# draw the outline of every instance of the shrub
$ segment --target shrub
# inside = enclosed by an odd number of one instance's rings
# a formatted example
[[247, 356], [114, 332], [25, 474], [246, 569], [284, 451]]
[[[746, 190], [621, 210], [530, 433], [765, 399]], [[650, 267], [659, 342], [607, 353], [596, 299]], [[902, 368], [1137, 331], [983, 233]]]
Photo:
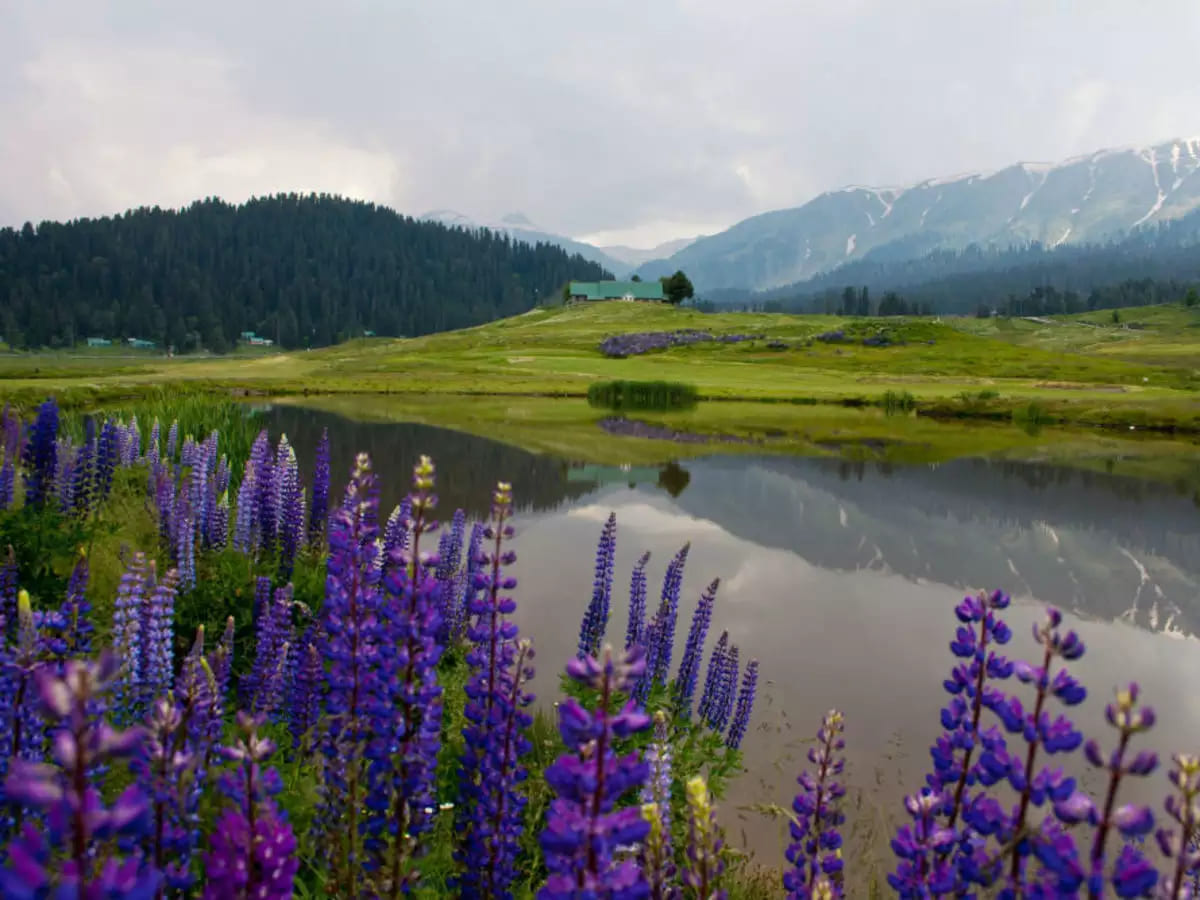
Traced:
[[688, 409], [694, 407], [698, 400], [698, 393], [694, 386], [680, 382], [616, 380], [594, 383], [588, 388], [588, 401], [590, 406], [618, 410], [630, 409], [639, 410], [661, 410]]

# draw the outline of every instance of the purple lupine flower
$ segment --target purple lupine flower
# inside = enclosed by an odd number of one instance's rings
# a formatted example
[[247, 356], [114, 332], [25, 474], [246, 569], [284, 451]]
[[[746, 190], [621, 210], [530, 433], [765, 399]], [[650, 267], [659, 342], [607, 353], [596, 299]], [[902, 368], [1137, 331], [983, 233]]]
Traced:
[[379, 553], [375, 520], [369, 509], [379, 501], [367, 454], [359, 454], [342, 504], [330, 516], [325, 600], [321, 608], [321, 651], [328, 665], [325, 699], [326, 722], [321, 748], [325, 761], [321, 807], [315, 824], [328, 859], [332, 889], [341, 896], [354, 897], [359, 893], [362, 852], [361, 817], [366, 775], [363, 753], [372, 730], [367, 712], [378, 664], [378, 617], [381, 603]]
[[57, 502], [57, 508], [64, 514], [69, 514], [74, 510], [73, 493], [75, 484], [74, 479], [74, 466], [75, 452], [73, 444], [69, 437], [60, 437], [56, 443], [56, 468], [54, 478], [53, 495]]
[[167, 572], [144, 599], [140, 614], [138, 643], [140, 656], [138, 664], [141, 696], [140, 706], [141, 710], [151, 710], [156, 699], [166, 695], [171, 685], [173, 674], [173, 634], [174, 606], [179, 574], [173, 569]]
[[684, 884], [694, 892], [696, 897], [708, 900], [726, 900], [727, 892], [714, 886], [725, 868], [721, 853], [723, 846], [707, 785], [701, 776], [695, 776], [688, 780], [686, 794], [689, 811], [689, 838], [686, 852], [687, 866], [683, 874]]
[[289, 728], [293, 738], [293, 746], [299, 748], [316, 725], [320, 714], [320, 687], [324, 678], [324, 671], [317, 647], [317, 635], [314, 626], [310, 626], [298, 643], [292, 644], [292, 653], [296, 654], [295, 672], [288, 699]]
[[255, 549], [256, 519], [257, 508], [254, 499], [257, 489], [254, 466], [248, 459], [238, 493], [233, 542], [234, 549], [252, 555]]
[[739, 651], [737, 645], [731, 645], [723, 658], [723, 670], [720, 675], [708, 722], [711, 728], [718, 733], [723, 733], [734, 709], [740, 671], [739, 662]]
[[173, 420], [168, 430], [168, 434], [166, 446], [166, 459], [170, 462], [174, 462], [176, 457], [176, 450], [178, 445], [179, 431], [179, 425], [178, 420]]
[[274, 457], [268, 453], [264, 461], [265, 468], [261, 471], [259, 500], [260, 506], [259, 513], [262, 530], [262, 546], [265, 552], [269, 552], [278, 546], [282, 515], [284, 479], [290, 447], [286, 434], [282, 434], [278, 443]]
[[684, 569], [690, 549], [690, 544], [686, 544], [675, 556], [669, 564], [665, 575], [660, 603], [646, 633], [646, 670], [635, 694], [643, 700], [654, 683], [665, 685], [670, 671], [678, 612], [678, 605]]
[[[19, 588], [19, 570], [13, 547], [9, 545], [3, 562], [0, 566], [0, 616], [4, 621], [4, 634], [10, 642], [17, 636], [17, 607]], [[5, 642], [0, 639], [0, 649]]]
[[58, 407], [53, 397], [41, 403], [22, 456], [25, 481], [25, 502], [27, 506], [36, 508], [45, 506], [51, 495], [57, 463], [57, 439], [59, 419]]
[[198, 444], [193, 452], [188, 485], [195, 534], [200, 535], [202, 540], [207, 531], [207, 502], [209, 493], [208, 486], [210, 473], [208, 456], [209, 442]]
[[437, 597], [442, 630], [438, 641], [444, 645], [448, 644], [457, 619], [457, 613], [455, 606], [458, 600], [457, 594], [459, 571], [461, 563], [466, 523], [465, 512], [459, 508], [454, 514], [449, 528], [440, 533], [434, 577], [437, 585]]
[[85, 439], [78, 449], [73, 468], [72, 503], [72, 512], [81, 518], [86, 517], [91, 511], [92, 492], [95, 481], [95, 465], [97, 450], [97, 442], [94, 419], [90, 416], [85, 419]]
[[111, 490], [113, 477], [119, 458], [119, 427], [111, 420], [106, 420], [102, 426], [98, 437], [95, 470], [94, 503], [107, 498]]
[[212, 668], [216, 686], [216, 702], [221, 703], [227, 695], [231, 676], [234, 650], [234, 618], [229, 615], [217, 649], [215, 663]]
[[271, 462], [268, 430], [262, 429], [253, 443], [245, 465], [239, 493], [234, 547], [252, 556], [266, 545], [267, 524], [263, 520], [263, 511], [268, 506], [267, 499], [272, 489], [271, 478], [273, 466]]
[[671, 844], [671, 816], [672, 750], [666, 714], [660, 709], [654, 716], [654, 740], [646, 753], [646, 761], [650, 767], [650, 774], [641, 794], [642, 812], [650, 827], [641, 848], [639, 861], [646, 876], [650, 900], [668, 900], [672, 895], [671, 886], [676, 872]]
[[531, 644], [517, 640], [517, 627], [506, 617], [516, 610], [514, 600], [502, 592], [515, 588], [515, 580], [502, 572], [515, 561], [515, 554], [502, 548], [513, 532], [509, 521], [512, 505], [511, 486], [501, 482], [494, 493], [490, 524], [479, 534], [493, 542], [486, 553], [477, 545], [476, 590], [468, 602], [467, 613], [472, 617], [467, 635], [472, 644], [466, 658], [472, 672], [466, 688], [465, 726], [462, 731], [465, 745], [461, 758], [456, 831], [463, 836], [456, 857], [463, 869], [457, 886], [462, 897], [509, 897], [511, 884], [517, 878], [516, 859], [526, 798], [517, 788], [527, 774], [521, 759], [532, 747], [525, 733], [532, 721], [525, 709], [534, 698], [525, 688], [533, 673]]
[[127, 440], [125, 446], [125, 452], [123, 463], [126, 467], [133, 466], [141, 459], [141, 434], [136, 415], [132, 415], [126, 430]]
[[293, 895], [293, 881], [299, 865], [295, 856], [296, 842], [290, 826], [270, 795], [269, 787], [279, 776], [273, 769], [263, 771], [261, 764], [274, 752], [274, 743], [257, 735], [262, 722], [244, 713], [238, 713], [239, 739], [223, 751], [226, 758], [235, 763], [237, 768], [221, 778], [227, 795], [236, 800], [236, 806], [228, 808], [218, 819], [205, 860], [206, 879], [203, 900], [225, 900], [229, 898], [255, 898], [259, 900], [289, 900]]
[[[43, 759], [45, 744], [45, 728], [39, 711], [37, 684], [42, 671], [47, 668], [41, 661], [43, 647], [38, 630], [38, 624], [27, 591], [20, 590], [15, 614], [17, 638], [13, 647], [7, 648], [0, 641], [0, 775], [7, 775], [16, 761], [34, 761]], [[0, 838], [7, 839], [20, 830], [26, 804], [5, 799], [5, 806], [13, 806], [15, 815], [0, 815]], [[3, 785], [7, 782], [0, 781], [0, 799], [8, 797]]]
[[[372, 683], [372, 738], [367, 745], [369, 789], [368, 815], [363, 824], [368, 855], [365, 864], [374, 880], [374, 889], [396, 899], [403, 894], [413, 876], [412, 859], [424, 849], [417, 838], [431, 826], [431, 811], [436, 807], [433, 791], [441, 733], [442, 699], [435, 669], [443, 651], [437, 639], [441, 629], [437, 585], [430, 567], [421, 560], [420, 538], [437, 527], [427, 517], [435, 506], [433, 462], [423, 455], [414, 468], [411, 504], [413, 515], [409, 530], [412, 535], [412, 552], [392, 551], [385, 563], [383, 584], [386, 592], [380, 615], [377, 677]], [[390, 836], [395, 822], [404, 823], [400, 834]]]
[[[1060, 632], [1062, 616], [1058, 609], [1050, 608], [1045, 619], [1033, 627], [1034, 637], [1045, 648], [1041, 667], [1022, 662], [1014, 663], [1014, 673], [1021, 682], [1036, 684], [1035, 708], [1027, 712], [1017, 697], [1011, 696], [995, 710], [1008, 732], [1023, 735], [1030, 748], [1023, 754], [1011, 753], [1004, 749], [986, 750], [980, 758], [981, 766], [994, 775], [1007, 779], [1020, 798], [1014, 813], [995, 823], [995, 833], [1002, 846], [1010, 847], [1009, 886], [1019, 892], [1026, 879], [1025, 862], [1037, 844], [1036, 840], [1016, 836], [1025, 835], [1030, 806], [1042, 807], [1047, 801], [1059, 803], [1075, 793], [1075, 781], [1059, 769], [1044, 768], [1035, 772], [1038, 749], [1053, 754], [1074, 751], [1082, 742], [1082, 736], [1066, 716], [1051, 717], [1044, 709], [1047, 698], [1052, 694], [1067, 706], [1079, 704], [1086, 696], [1086, 690], [1062, 668], [1051, 678], [1051, 669], [1055, 658], [1071, 661], [1082, 657], [1085, 647], [1074, 631]], [[985, 835], [994, 824], [975, 821], [968, 815], [968, 822]]]
[[304, 521], [305, 507], [303, 490], [301, 486], [299, 468], [294, 450], [290, 445], [280, 445], [283, 457], [277, 465], [280, 497], [278, 538], [279, 542], [280, 577], [290, 577], [294, 569], [295, 559], [304, 535]]
[[625, 646], [627, 650], [636, 644], [644, 644], [646, 607], [647, 581], [645, 570], [651, 555], [647, 550], [639, 559], [635, 565], [631, 577], [629, 615], [628, 620]]
[[[1155, 718], [1152, 707], [1138, 708], [1139, 687], [1135, 683], [1117, 693], [1116, 701], [1106, 706], [1106, 719], [1119, 732], [1118, 745], [1109, 758], [1104, 758], [1096, 741], [1090, 739], [1085, 746], [1085, 755], [1092, 766], [1106, 771], [1108, 776], [1107, 794], [1102, 805], [1095, 804], [1087, 794], [1079, 791], [1055, 803], [1055, 816], [1069, 826], [1085, 821], [1097, 829], [1087, 862], [1086, 882], [1089, 897], [1098, 898], [1103, 891], [1108, 836], [1115, 827], [1125, 839], [1141, 838], [1152, 831], [1155, 821], [1149, 807], [1137, 805], [1116, 806], [1116, 793], [1124, 776], [1148, 776], [1158, 767], [1157, 754], [1143, 750], [1131, 758], [1127, 756], [1130, 738], [1152, 728]], [[1155, 885], [1157, 874], [1138, 848], [1128, 844], [1117, 859], [1111, 878], [1119, 896], [1142, 896]], [[1059, 889], [1077, 889], [1086, 876], [1073, 841], [1062, 841], [1035, 851], [1041, 864], [1054, 873]], [[1124, 892], [1134, 884], [1137, 888], [1133, 895]]]
[[94, 628], [90, 618], [91, 607], [86, 597], [90, 571], [85, 549], [80, 548], [76, 562], [69, 580], [62, 611], [66, 626], [66, 656], [89, 656], [92, 648], [91, 642]]
[[122, 860], [104, 853], [115, 837], [117, 845], [143, 837], [151, 826], [149, 802], [136, 784], [126, 789], [111, 807], [105, 805], [98, 789], [90, 783], [93, 769], [109, 760], [130, 757], [137, 752], [144, 736], [138, 728], [119, 733], [95, 717], [96, 697], [114, 682], [120, 662], [108, 652], [97, 661], [70, 660], [61, 679], [46, 667], [38, 672], [37, 685], [44, 716], [62, 723], [55, 731], [54, 754], [56, 765], [15, 761], [6, 780], [7, 800], [41, 809], [45, 828], [26, 825], [19, 837], [10, 844], [8, 866], [0, 872], [0, 893], [7, 897], [63, 896], [151, 898], [161, 882], [161, 874], [135, 854]]
[[557, 796], [550, 806], [540, 840], [550, 875], [538, 894], [540, 900], [585, 896], [624, 898], [644, 897], [649, 893], [644, 874], [634, 859], [615, 860], [615, 847], [640, 843], [651, 830], [637, 806], [616, 808], [627, 792], [640, 789], [649, 774], [649, 765], [638, 758], [636, 751], [619, 757], [613, 743], [648, 727], [649, 720], [632, 699], [615, 715], [611, 708], [614, 692], [630, 690], [643, 673], [646, 663], [641, 647], [635, 647], [622, 657], [614, 657], [611, 647], [606, 647], [600, 657], [573, 658], [567, 665], [568, 676], [600, 693], [595, 711], [586, 710], [572, 697], [559, 706], [559, 729], [568, 751], [546, 769], [545, 778]]
[[146, 448], [146, 458], [152, 463], [159, 461], [161, 458], [160, 443], [161, 428], [157, 416], [153, 421], [148, 442]]
[[[266, 602], [257, 619], [256, 654], [252, 670], [243, 680], [242, 694], [249, 711], [256, 715], [274, 716], [280, 709], [283, 685], [281, 680], [286, 654], [285, 648], [294, 642], [292, 619], [292, 588], [290, 584], [276, 590], [272, 601]], [[267, 591], [269, 596], [269, 580], [261, 577], [258, 582], [259, 594], [263, 589], [263, 581], [267, 582]]]
[[801, 789], [794, 800], [793, 809], [796, 814], [790, 825], [791, 843], [787, 850], [787, 858], [793, 867], [784, 874], [783, 883], [791, 899], [800, 900], [817, 896], [842, 897], [842, 873], [843, 863], [840, 852], [842, 841], [838, 828], [844, 820], [839, 802], [845, 793], [845, 787], [837, 779], [844, 769], [845, 759], [840, 755], [844, 749], [844, 718], [840, 712], [832, 710], [827, 713], [817, 734], [817, 744], [808, 751], [808, 760], [816, 769], [815, 775], [805, 770], [798, 779]]
[[719, 579], [715, 579], [702, 595], [694, 613], [675, 684], [677, 712], [686, 720], [690, 720], [692, 703], [696, 690], [704, 646], [710, 625], [716, 593], [719, 586]]
[[188, 485], [194, 474], [194, 469], [181, 486], [176, 498], [174, 513], [174, 535], [173, 554], [177, 566], [180, 586], [185, 590], [192, 590], [196, 583], [195, 538], [196, 534], [195, 509], [192, 502]]
[[146, 856], [157, 870], [163, 873], [166, 886], [173, 891], [187, 891], [191, 886], [190, 860], [199, 838], [199, 824], [196, 809], [198, 794], [193, 790], [197, 761], [187, 742], [188, 725], [186, 718], [188, 710], [177, 707], [169, 697], [160, 697], [154, 702], [146, 730], [146, 738], [139, 753], [135, 754], [129, 766], [141, 788], [147, 792], [150, 801], [153, 824], [146, 841], [148, 849]]
[[0, 511], [6, 510], [13, 505], [15, 498], [15, 454], [6, 451], [0, 446]]
[[114, 684], [112, 709], [114, 720], [120, 724], [129, 724], [138, 719], [137, 710], [141, 689], [142, 636], [140, 632], [145, 592], [147, 588], [147, 562], [143, 553], [137, 550], [121, 577], [114, 607], [112, 634], [113, 647], [122, 665]]
[[1157, 830], [1155, 836], [1163, 855], [1173, 863], [1160, 887], [1158, 896], [1167, 900], [1178, 900], [1194, 896], [1196, 874], [1200, 869], [1200, 845], [1197, 840], [1200, 830], [1200, 805], [1196, 802], [1200, 796], [1200, 755], [1176, 754], [1173, 758], [1174, 766], [1170, 773], [1170, 781], [1176, 792], [1168, 796], [1165, 805], [1166, 812], [1179, 826], [1178, 830], [1163, 828]]
[[726, 657], [728, 653], [729, 636], [727, 631], [723, 631], [711, 654], [706, 674], [705, 686], [697, 710], [697, 716], [711, 727], [715, 717], [716, 707], [726, 669]]
[[949, 861], [949, 854], [956, 840], [956, 831], [939, 823], [939, 818], [945, 804], [942, 796], [927, 787], [919, 794], [905, 798], [905, 806], [914, 823], [901, 826], [890, 844], [899, 861], [896, 871], [887, 875], [888, 883], [902, 900], [922, 900], [926, 898], [951, 895], [957, 882], [955, 872]]
[[611, 512], [603, 527], [597, 550], [592, 595], [582, 622], [577, 654], [581, 658], [596, 655], [604, 638], [609, 614], [616, 544], [616, 514]]
[[6, 403], [0, 414], [0, 510], [8, 509], [15, 501], [15, 483], [16, 463], [22, 452], [20, 419], [12, 412]]
[[736, 703], [736, 709], [726, 739], [726, 744], [730, 749], [737, 750], [747, 731], [755, 698], [758, 672], [758, 661], [751, 658], [746, 668]]
[[330, 447], [328, 429], [323, 429], [321, 439], [317, 445], [313, 477], [313, 483], [308, 530], [309, 543], [315, 547], [320, 545], [324, 538], [329, 510], [330, 468]]
[[209, 520], [208, 546], [212, 549], [220, 551], [224, 549], [227, 545], [229, 533], [230, 509], [228, 492], [224, 491], [216, 503], [213, 513]]
[[411, 515], [411, 507], [406, 498], [402, 503], [397, 505], [387, 519], [384, 536], [384, 549], [386, 554], [394, 549], [407, 550], [408, 540], [407, 523]]

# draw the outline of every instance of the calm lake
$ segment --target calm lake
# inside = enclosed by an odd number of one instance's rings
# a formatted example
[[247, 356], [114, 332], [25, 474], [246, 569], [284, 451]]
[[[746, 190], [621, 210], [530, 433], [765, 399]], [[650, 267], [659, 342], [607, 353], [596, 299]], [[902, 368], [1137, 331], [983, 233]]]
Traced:
[[[652, 599], [671, 555], [691, 542], [678, 634], [682, 644], [696, 599], [711, 580], [721, 578], [710, 641], [727, 629], [744, 659], [759, 658], [764, 682], [744, 752], [748, 772], [734, 784], [721, 812], [732, 839], [754, 849], [765, 863], [782, 864], [782, 825], [748, 808], [755, 803], [789, 806], [806, 744], [826, 709], [835, 706], [846, 713], [853, 839], [880, 847], [885, 824], [895, 819], [900, 796], [921, 786], [944, 695], [940, 684], [953, 665], [947, 646], [956, 625], [952, 606], [968, 591], [998, 587], [1012, 594], [1010, 657], [1034, 657], [1030, 628], [1048, 602], [1064, 608], [1089, 650], [1073, 668], [1093, 692], [1076, 717], [1086, 733], [1108, 743], [1102, 709], [1117, 685], [1137, 679], [1160, 714], [1152, 743], [1162, 750], [1200, 751], [1200, 519], [1192, 499], [1155, 483], [1055, 467], [970, 460], [905, 468], [791, 457], [716, 456], [646, 469], [587, 466], [533, 454], [487, 439], [423, 425], [363, 424], [299, 408], [278, 406], [263, 417], [274, 438], [286, 431], [309, 478], [312, 451], [326, 426], [332, 441], [335, 486], [343, 486], [355, 452], [367, 451], [381, 477], [384, 517], [403, 492], [418, 453], [435, 459], [442, 519], [461, 506], [470, 516], [484, 516], [496, 480], [511, 480], [517, 502], [517, 621], [538, 650], [540, 692], [550, 702], [561, 667], [574, 651], [581, 617], [590, 598], [595, 541], [610, 510], [618, 520], [617, 583], [609, 635], [614, 644], [624, 641], [629, 572], [640, 553], [649, 550]], [[1162, 797], [1167, 780], [1156, 774], [1146, 799]]]

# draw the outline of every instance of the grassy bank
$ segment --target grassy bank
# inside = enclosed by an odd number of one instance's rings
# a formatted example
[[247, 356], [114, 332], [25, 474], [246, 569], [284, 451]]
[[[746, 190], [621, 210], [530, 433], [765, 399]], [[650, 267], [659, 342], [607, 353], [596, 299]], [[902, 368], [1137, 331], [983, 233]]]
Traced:
[[[1158, 308], [1124, 311], [1122, 327], [1102, 325], [1094, 316], [1037, 322], [1018, 320], [851, 319], [771, 314], [704, 314], [657, 305], [611, 303], [531, 312], [475, 328], [412, 339], [355, 341], [323, 350], [254, 357], [205, 358], [140, 362], [132, 367], [126, 359], [76, 359], [38, 365], [36, 355], [1, 364], [0, 395], [26, 406], [53, 392], [67, 405], [124, 404], [149, 391], [217, 393], [545, 396], [583, 397], [596, 381], [678, 382], [694, 386], [703, 400], [878, 405], [889, 392], [910, 394], [916, 412], [946, 418], [1007, 420], [1026, 418], [1033, 403], [1040, 423], [1200, 431], [1200, 342], [1189, 310]], [[606, 358], [597, 348], [605, 337], [634, 332], [673, 331], [691, 328], [721, 335], [762, 335], [753, 341], [696, 343], [624, 358]], [[986, 391], [986, 405], [970, 400]]]

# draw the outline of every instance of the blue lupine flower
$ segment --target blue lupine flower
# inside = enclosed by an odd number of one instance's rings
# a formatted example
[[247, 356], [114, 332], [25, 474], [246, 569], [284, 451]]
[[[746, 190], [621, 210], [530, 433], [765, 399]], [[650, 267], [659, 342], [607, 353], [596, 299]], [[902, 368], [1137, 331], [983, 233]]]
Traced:
[[69, 437], [62, 437], [56, 441], [56, 467], [52, 493], [59, 511], [66, 515], [74, 510], [73, 493], [75, 484], [74, 477], [74, 464], [75, 452], [73, 444]]
[[758, 672], [758, 660], [751, 659], [746, 667], [740, 691], [737, 698], [735, 712], [726, 739], [726, 743], [728, 747], [735, 750], [739, 748], [748, 728], [755, 698]]
[[296, 656], [293, 679], [288, 696], [289, 729], [292, 735], [294, 747], [299, 747], [316, 725], [320, 712], [320, 689], [325, 675], [317, 645], [317, 636], [315, 626], [310, 626], [301, 637], [300, 641], [291, 645], [291, 652]]
[[906, 797], [905, 806], [914, 823], [901, 826], [891, 843], [893, 851], [900, 861], [895, 872], [887, 876], [888, 883], [902, 900], [922, 900], [926, 898], [949, 895], [955, 890], [956, 876], [948, 858], [957, 838], [955, 830], [939, 824], [939, 817], [945, 805], [944, 797], [927, 788], [919, 794]]
[[[286, 658], [286, 647], [294, 642], [292, 622], [292, 586], [287, 585], [275, 591], [273, 600], [267, 599], [257, 617], [256, 654], [252, 670], [243, 678], [242, 695], [249, 711], [256, 715], [274, 716], [279, 710], [283, 699], [282, 675]], [[261, 577], [258, 582], [258, 594], [263, 593], [263, 582], [267, 582], [267, 594], [269, 598], [269, 581]]]
[[[39, 634], [37, 618], [32, 610], [28, 593], [22, 590], [18, 593], [15, 644], [10, 648], [0, 641], [0, 775], [6, 775], [16, 761], [36, 761], [43, 757], [45, 745], [45, 729], [38, 707], [37, 686], [41, 671], [47, 667], [42, 663], [43, 643]], [[4, 848], [14, 832], [19, 832], [21, 820], [27, 812], [23, 803], [6, 801], [4, 810], [0, 817], [0, 848]], [[6, 782], [0, 780], [0, 800], [6, 796], [3, 789]], [[15, 815], [10, 815], [9, 805], [14, 807]]]
[[588, 711], [572, 698], [559, 705], [559, 729], [568, 751], [546, 770], [545, 779], [557, 795], [550, 807], [540, 840], [550, 877], [538, 893], [540, 900], [594, 896], [617, 898], [643, 898], [649, 893], [644, 874], [634, 859], [615, 859], [614, 851], [618, 846], [637, 845], [651, 830], [638, 806], [617, 807], [628, 792], [640, 789], [649, 774], [649, 766], [635, 752], [618, 756], [614, 743], [648, 727], [649, 719], [631, 700], [615, 715], [610, 707], [615, 692], [630, 690], [644, 672], [646, 662], [640, 646], [617, 658], [607, 646], [600, 657], [573, 658], [567, 665], [568, 676], [600, 693], [596, 710]]
[[119, 442], [120, 434], [118, 426], [111, 420], [106, 420], [102, 426], [98, 437], [95, 470], [95, 488], [94, 495], [97, 501], [107, 498], [111, 490], [113, 476], [119, 460]]
[[141, 696], [140, 709], [151, 710], [156, 699], [165, 696], [171, 685], [173, 676], [173, 639], [174, 603], [179, 575], [175, 570], [169, 570], [161, 581], [151, 588], [148, 596], [144, 595], [138, 624], [139, 636], [138, 644], [140, 657], [138, 664]]
[[35, 828], [27, 824], [19, 837], [10, 844], [8, 864], [0, 873], [0, 894], [13, 898], [45, 896], [50, 885], [55, 887], [55, 896], [153, 898], [161, 882], [161, 873], [134, 853], [122, 860], [104, 853], [116, 838], [118, 846], [145, 836], [152, 825], [148, 800], [136, 785], [129, 786], [111, 806], [106, 806], [90, 778], [95, 767], [109, 760], [135, 755], [144, 737], [138, 728], [119, 733], [95, 717], [96, 697], [114, 682], [120, 662], [109, 653], [96, 662], [71, 660], [61, 678], [47, 668], [38, 672], [37, 685], [44, 716], [62, 724], [55, 732], [54, 765], [15, 761], [6, 780], [7, 800], [40, 809], [45, 827]]
[[719, 586], [719, 579], [715, 579], [702, 595], [694, 613], [675, 684], [677, 712], [686, 720], [690, 720], [692, 703], [696, 690], [704, 646], [711, 620], [716, 593]]
[[188, 490], [190, 473], [176, 496], [173, 512], [173, 557], [178, 568], [180, 584], [183, 589], [190, 590], [194, 588], [196, 583], [195, 539], [196, 532], [195, 511]]
[[[5, 622], [3, 634], [11, 641], [17, 636], [17, 605], [19, 589], [19, 570], [13, 547], [9, 545], [3, 563], [0, 563], [0, 616]], [[0, 647], [5, 642], [0, 639]]]
[[330, 516], [325, 599], [321, 608], [321, 651], [328, 665], [325, 693], [326, 724], [320, 747], [325, 759], [321, 806], [315, 825], [330, 866], [331, 889], [343, 896], [354, 897], [359, 893], [362, 860], [361, 809], [365, 801], [366, 775], [363, 754], [374, 727], [367, 713], [378, 668], [379, 621], [381, 601], [378, 533], [371, 507], [379, 502], [367, 454], [359, 454], [343, 502]]
[[145, 592], [147, 588], [147, 560], [139, 550], [134, 555], [121, 577], [114, 606], [112, 633], [113, 647], [122, 664], [114, 684], [112, 709], [114, 720], [120, 724], [129, 724], [139, 719], [138, 711], [142, 681], [141, 626]]
[[78, 517], [86, 517], [92, 510], [92, 494], [95, 482], [95, 466], [97, 451], [97, 442], [94, 419], [90, 416], [85, 419], [85, 434], [83, 443], [79, 447], [74, 462], [72, 476], [73, 480], [72, 491], [72, 510]]
[[22, 462], [24, 467], [26, 505], [37, 508], [44, 506], [50, 498], [57, 466], [57, 440], [59, 417], [56, 401], [52, 397], [41, 404], [23, 452]]
[[676, 555], [669, 564], [665, 575], [660, 603], [646, 631], [645, 647], [646, 651], [646, 668], [645, 673], [635, 692], [635, 696], [644, 700], [651, 686], [656, 683], [665, 685], [670, 671], [678, 612], [679, 595], [682, 586], [683, 572], [690, 549], [690, 544], [686, 544]]
[[647, 580], [645, 570], [651, 555], [650, 552], [645, 552], [635, 565], [631, 577], [629, 614], [627, 627], [625, 649], [629, 649], [636, 644], [645, 644]]
[[179, 432], [179, 425], [178, 420], [173, 420], [168, 430], [168, 434], [166, 448], [166, 459], [170, 462], [174, 462], [176, 458], [176, 451], [178, 446]]
[[1200, 872], [1200, 844], [1197, 839], [1200, 834], [1200, 764], [1200, 756], [1188, 754], [1173, 755], [1174, 766], [1170, 773], [1170, 781], [1176, 793], [1168, 795], [1164, 808], [1179, 828], [1159, 828], [1154, 835], [1164, 856], [1173, 862], [1160, 889], [1160, 895], [1173, 899], [1189, 896], [1186, 892], [1190, 889], [1195, 896], [1196, 872]]
[[839, 802], [845, 793], [845, 787], [837, 779], [844, 769], [845, 760], [841, 755], [844, 748], [844, 718], [840, 712], [832, 709], [825, 717], [817, 735], [817, 744], [808, 751], [809, 762], [815, 767], [815, 774], [805, 770], [798, 779], [802, 789], [794, 800], [793, 809], [796, 814], [789, 825], [792, 842], [788, 847], [786, 857], [793, 867], [784, 874], [783, 883], [791, 898], [798, 900], [819, 896], [840, 898], [843, 862], [840, 850], [843, 842], [838, 828], [844, 820]]
[[279, 555], [281, 577], [290, 577], [293, 570], [296, 555], [300, 548], [304, 534], [304, 494], [301, 487], [299, 469], [294, 449], [287, 444], [285, 454], [280, 463]]
[[728, 653], [729, 636], [727, 631], [723, 631], [718, 640], [711, 654], [706, 674], [705, 686], [697, 710], [697, 716], [711, 727], [716, 715], [716, 706], [722, 687], [722, 680], [725, 676], [726, 666], [726, 657]]
[[89, 656], [92, 648], [91, 641], [94, 630], [90, 617], [91, 606], [86, 597], [90, 571], [86, 552], [81, 548], [68, 583], [67, 591], [62, 610], [67, 627], [66, 640], [66, 653], [70, 656]]
[[723, 658], [723, 669], [719, 677], [708, 720], [709, 726], [718, 733], [724, 732], [734, 709], [740, 672], [738, 647], [731, 644]]
[[616, 514], [611, 512], [603, 528], [597, 549], [592, 596], [581, 624], [577, 655], [581, 658], [594, 655], [598, 652], [605, 633], [609, 612], [616, 542]]
[[330, 447], [328, 429], [323, 429], [321, 438], [317, 446], [316, 452], [308, 529], [308, 538], [311, 545], [318, 546], [324, 538], [329, 510], [330, 468]]
[[161, 457], [160, 445], [161, 439], [161, 429], [159, 421], [156, 416], [153, 422], [146, 448], [146, 458], [152, 463], [159, 461]]

